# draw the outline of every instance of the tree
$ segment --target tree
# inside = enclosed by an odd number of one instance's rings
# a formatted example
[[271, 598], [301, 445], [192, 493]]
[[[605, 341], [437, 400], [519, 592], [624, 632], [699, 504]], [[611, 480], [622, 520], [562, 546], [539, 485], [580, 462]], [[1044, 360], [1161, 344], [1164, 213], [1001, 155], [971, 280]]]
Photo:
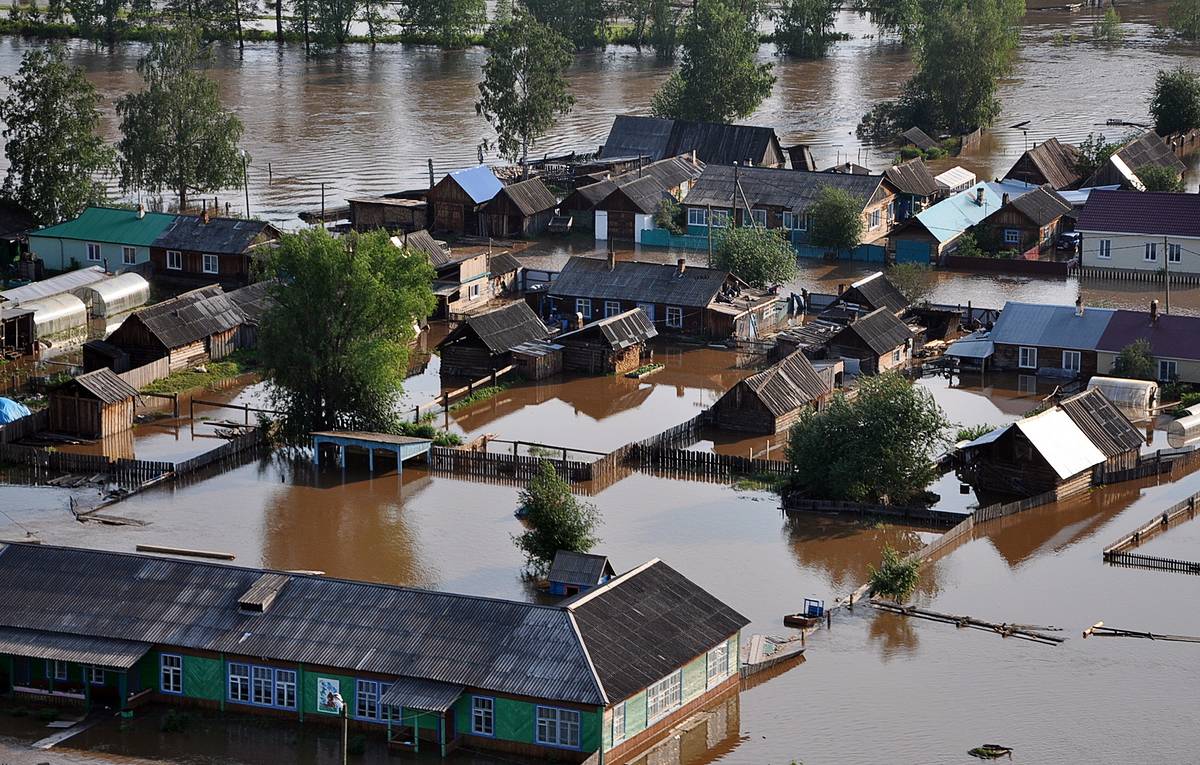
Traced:
[[770, 93], [775, 80], [770, 63], [758, 64], [756, 58], [759, 46], [759, 38], [754, 18], [742, 9], [724, 0], [699, 0], [683, 32], [681, 60], [678, 70], [672, 74], [652, 99], [652, 113], [658, 117], [722, 123], [749, 116]]
[[1200, 0], [1177, 0], [1170, 7], [1168, 13], [1168, 25], [1181, 37], [1192, 42], [1200, 41]]
[[811, 59], [824, 57], [833, 38], [834, 20], [838, 5], [833, 0], [784, 0], [777, 15], [775, 37], [775, 43], [782, 52], [792, 56]]
[[864, 201], [843, 189], [827, 185], [822, 187], [815, 201], [809, 206], [807, 213], [811, 221], [809, 239], [813, 245], [837, 251], [846, 251], [857, 247], [860, 242], [864, 228], [862, 216]]
[[886, 277], [904, 296], [908, 302], [914, 304], [924, 301], [932, 292], [935, 286], [935, 277], [931, 268], [927, 265], [916, 263], [898, 263], [888, 267], [886, 271]]
[[358, 0], [315, 0], [316, 12], [312, 28], [319, 46], [323, 51], [342, 47], [349, 38], [351, 25], [358, 14], [359, 5]]
[[1149, 341], [1144, 339], [1139, 339], [1122, 348], [1114, 363], [1112, 374], [1118, 377], [1153, 381], [1157, 379], [1156, 368]]
[[869, 583], [872, 594], [891, 598], [895, 602], [902, 603], [908, 599], [919, 583], [921, 560], [919, 556], [904, 557], [889, 545], [884, 545], [880, 567], [869, 566]]
[[985, 257], [988, 255], [979, 246], [976, 236], [973, 232], [969, 232], [960, 237], [953, 250], [952, 254], [959, 257]]
[[[404, 26], [417, 33], [428, 36], [441, 45], [448, 47], [464, 47], [471, 33], [482, 26], [486, 20], [486, 7], [483, 0], [441, 0], [437, 3], [426, 0], [403, 0], [400, 4], [400, 20]], [[503, 1], [497, 4], [497, 11], [504, 7], [512, 7]]]
[[676, 235], [686, 233], [684, 213], [683, 209], [674, 198], [668, 195], [659, 202], [654, 214], [654, 222], [656, 227], [666, 230]]
[[66, 8], [77, 27], [81, 36], [90, 38], [101, 39], [111, 45], [119, 39], [126, 26], [126, 22], [123, 16], [128, 6], [128, 0], [66, 0]]
[[539, 22], [560, 33], [569, 40], [576, 49], [585, 50], [601, 47], [606, 43], [608, 24], [608, 6], [605, 0], [527, 0], [525, 6]]
[[828, 407], [819, 411], [806, 411], [790, 432], [787, 454], [805, 491], [810, 495], [825, 499], [902, 503], [916, 498], [939, 473], [932, 459], [948, 443], [947, 434], [950, 424], [928, 390], [910, 383], [899, 374], [890, 373], [861, 377], [857, 397], [852, 400], [841, 394], [836, 395]]
[[56, 43], [44, 49], [32, 49], [24, 55], [18, 73], [1, 78], [9, 93], [0, 103], [0, 119], [4, 124], [5, 152], [9, 165], [3, 188], [4, 196], [25, 207], [40, 221], [50, 224], [75, 216], [87, 206], [105, 199], [105, 187], [96, 177], [113, 169], [114, 153], [98, 135], [101, 117], [98, 109], [99, 97], [81, 69], [68, 64], [66, 46]]
[[424, 255], [393, 246], [386, 232], [377, 231], [335, 239], [323, 229], [307, 229], [284, 235], [269, 261], [268, 274], [279, 279], [270, 292], [275, 301], [263, 318], [257, 350], [274, 406], [283, 412], [283, 432], [288, 441], [300, 442], [313, 430], [342, 429], [393, 432], [398, 429], [396, 403], [407, 368], [408, 345], [413, 336], [413, 324], [431, 314], [437, 304], [430, 287], [434, 274]]
[[545, 574], [558, 550], [585, 553], [600, 541], [594, 534], [600, 522], [599, 513], [593, 505], [580, 501], [572, 495], [568, 485], [558, 474], [552, 463], [544, 460], [539, 464], [537, 473], [526, 489], [520, 492], [519, 499], [526, 512], [525, 519], [529, 528], [521, 534], [513, 536], [514, 543], [525, 553], [528, 567], [537, 575]]
[[860, 16], [869, 16], [872, 22], [881, 32], [899, 34], [905, 41], [911, 41], [918, 27], [921, 10], [919, 0], [853, 0], [851, 6]]
[[1178, 133], [1184, 133], [1195, 128], [1200, 128], [1200, 74], [1180, 66], [1175, 69], [1158, 71], [1149, 103], [1149, 110], [1155, 121], [1155, 131], [1162, 136]]
[[1135, 172], [1138, 178], [1142, 183], [1145, 191], [1178, 192], [1184, 191], [1184, 185], [1181, 175], [1174, 169], [1159, 165], [1152, 164], [1139, 169]]
[[796, 251], [782, 234], [783, 229], [770, 229], [757, 227], [731, 226], [723, 231], [717, 240], [714, 252], [714, 265], [718, 268], [731, 272], [754, 287], [763, 288], [789, 281], [797, 274]]
[[650, 24], [650, 38], [657, 57], [662, 60], [668, 61], [674, 59], [678, 45], [678, 32], [680, 19], [682, 12], [669, 0], [652, 0], [652, 4]]
[[1088, 137], [1078, 145], [1078, 156], [1075, 169], [1085, 179], [1093, 175], [1116, 151], [1120, 149], [1122, 144], [1106, 142], [1104, 135], [1089, 133]]
[[[377, 35], [385, 33], [394, 20], [387, 12], [390, 4], [389, 0], [360, 0], [360, 16], [362, 21], [366, 23], [368, 30], [368, 36], [371, 46], [375, 47]], [[439, 42], [449, 48], [453, 43], [456, 47], [465, 42], [465, 37], [460, 41], [452, 38], [447, 42]], [[482, 15], [478, 23], [482, 23]]]
[[204, 72], [209, 56], [201, 47], [194, 27], [185, 27], [170, 37], [158, 39], [137, 66], [147, 86], [145, 90], [122, 97], [116, 106], [122, 136], [117, 146], [120, 157], [121, 181], [123, 189], [141, 188], [154, 193], [167, 189], [177, 194], [179, 210], [185, 210], [190, 195], [238, 185], [243, 181], [244, 159], [238, 147], [244, 126], [236, 116], [222, 107], [216, 82]]
[[487, 35], [488, 57], [482, 69], [483, 80], [478, 85], [481, 96], [475, 105], [476, 112], [490, 122], [497, 134], [497, 147], [502, 157], [525, 163], [531, 145], [554, 126], [559, 116], [568, 113], [574, 104], [564, 73], [572, 59], [571, 46], [560, 34], [538, 21], [523, 9], [515, 9], [510, 23], [490, 29]]
[[1093, 25], [1093, 39], [1097, 42], [1110, 46], [1120, 45], [1124, 37], [1124, 32], [1121, 26], [1122, 20], [1119, 14], [1115, 8], [1109, 7], [1098, 22]]

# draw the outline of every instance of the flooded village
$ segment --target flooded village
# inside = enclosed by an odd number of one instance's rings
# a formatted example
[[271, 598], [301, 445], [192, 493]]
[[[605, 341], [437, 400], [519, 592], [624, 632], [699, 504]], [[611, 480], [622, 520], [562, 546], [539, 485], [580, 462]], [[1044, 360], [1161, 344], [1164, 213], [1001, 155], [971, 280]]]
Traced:
[[[302, 4], [240, 5], [235, 26], [219, 3], [202, 24], [169, 3], [149, 18], [133, 6], [111, 21], [17, 4], [0, 30], [1, 120], [40, 127], [53, 106], [68, 153], [31, 128], [6, 132], [0, 251], [0, 763], [586, 763], [590, 764], [1192, 762], [1200, 547], [1200, 87], [1196, 45], [1172, 4], [1091, 5], [961, 0], [971, 20], [995, 13], [1008, 38], [975, 112], [945, 94], [973, 74], [937, 79], [936, 3], [904, 21], [883, 3], [830, 4], [815, 27], [795, 24], [793, 1], [747, 11], [721, 0], [671, 5], [679, 36], [662, 56], [662, 14], [605, 4], [607, 42], [591, 43], [571, 10], [484, 3], [453, 45], [397, 5], [396, 39], [381, 42], [369, 2], [336, 33]], [[160, 161], [190, 151], [148, 124], [207, 121], [201, 150], [173, 171]], [[737, 71], [741, 86], [692, 90], [708, 55]], [[541, 102], [504, 77], [542, 54]], [[960, 48], [1000, 44], [960, 18]]]

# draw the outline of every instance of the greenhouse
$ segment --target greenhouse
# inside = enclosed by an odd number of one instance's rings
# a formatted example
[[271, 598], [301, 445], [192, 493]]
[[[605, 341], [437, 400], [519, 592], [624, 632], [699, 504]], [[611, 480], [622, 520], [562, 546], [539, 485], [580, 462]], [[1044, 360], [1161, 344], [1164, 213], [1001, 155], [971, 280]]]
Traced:
[[150, 287], [146, 279], [138, 273], [127, 271], [109, 279], [82, 286], [71, 292], [87, 306], [90, 316], [94, 318], [108, 318], [125, 313], [146, 304], [149, 299]]
[[1148, 418], [1157, 403], [1159, 389], [1157, 383], [1150, 381], [1098, 376], [1093, 376], [1088, 385], [1088, 389], [1098, 389], [1125, 414], [1135, 421]]
[[87, 308], [79, 298], [69, 294], [61, 294], [25, 302], [20, 307], [34, 310], [34, 330], [38, 341], [75, 332], [85, 332], [88, 319]]
[[1200, 438], [1200, 404], [1185, 409], [1186, 415], [1174, 420], [1168, 424], [1168, 442], [1170, 446], [1177, 448], [1188, 445]]

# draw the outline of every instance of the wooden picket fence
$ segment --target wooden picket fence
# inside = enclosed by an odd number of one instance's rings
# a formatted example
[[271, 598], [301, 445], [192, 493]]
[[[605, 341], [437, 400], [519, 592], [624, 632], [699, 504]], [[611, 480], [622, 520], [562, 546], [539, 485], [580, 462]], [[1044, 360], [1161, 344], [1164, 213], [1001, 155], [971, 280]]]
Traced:
[[783, 496], [783, 510], [788, 513], [805, 513], [809, 512], [849, 514], [866, 518], [883, 517], [927, 524], [934, 526], [953, 527], [959, 525], [965, 518], [964, 514], [937, 510], [922, 506], [905, 506], [813, 499], [792, 494]]
[[0, 427], [0, 443], [12, 443], [48, 429], [49, 425], [49, 409], [42, 409], [27, 416], [19, 418]]
[[0, 445], [0, 461], [32, 467], [38, 470], [48, 470], [84, 474], [103, 474], [110, 479], [122, 484], [139, 485], [174, 471], [175, 466], [172, 462], [135, 460], [121, 458], [113, 459], [103, 455], [81, 454], [55, 451], [39, 448], [5, 443]]
[[1102, 550], [1102, 556], [1105, 562], [1111, 564], [1180, 573], [1200, 574], [1200, 562], [1175, 559], [1130, 552], [1134, 548], [1165, 532], [1175, 525], [1194, 518], [1200, 501], [1200, 492], [1170, 507], [1132, 532], [1123, 536]]
[[591, 471], [588, 463], [571, 460], [553, 459], [520, 455], [474, 451], [445, 447], [433, 446], [430, 450], [428, 462], [431, 472], [491, 479], [527, 481], [535, 477], [542, 462], [551, 463], [565, 480], [572, 483], [591, 481]]
[[735, 475], [752, 475], [765, 474], [779, 476], [789, 475], [792, 471], [790, 463], [783, 461], [758, 459], [708, 452], [689, 451], [682, 449], [652, 450], [642, 447], [639, 451], [638, 467], [642, 469], [673, 477], [685, 477], [715, 480], [727, 480]]
[[164, 379], [170, 375], [170, 363], [166, 356], [146, 364], [117, 374], [118, 376], [134, 388], [139, 390], [160, 379]]
[[256, 449], [265, 442], [264, 432], [262, 428], [253, 428], [247, 432], [230, 439], [216, 448], [197, 456], [174, 465], [174, 471], [177, 477], [185, 476], [196, 471], [217, 463], [230, 460], [246, 452]]

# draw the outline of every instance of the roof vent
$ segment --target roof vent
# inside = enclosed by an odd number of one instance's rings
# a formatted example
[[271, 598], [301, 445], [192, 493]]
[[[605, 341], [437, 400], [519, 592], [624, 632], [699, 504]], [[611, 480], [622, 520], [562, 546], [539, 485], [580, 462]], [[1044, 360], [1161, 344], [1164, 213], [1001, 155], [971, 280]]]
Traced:
[[265, 613], [291, 578], [283, 574], [273, 573], [263, 573], [255, 582], [238, 600], [239, 609], [245, 612], [256, 613]]

